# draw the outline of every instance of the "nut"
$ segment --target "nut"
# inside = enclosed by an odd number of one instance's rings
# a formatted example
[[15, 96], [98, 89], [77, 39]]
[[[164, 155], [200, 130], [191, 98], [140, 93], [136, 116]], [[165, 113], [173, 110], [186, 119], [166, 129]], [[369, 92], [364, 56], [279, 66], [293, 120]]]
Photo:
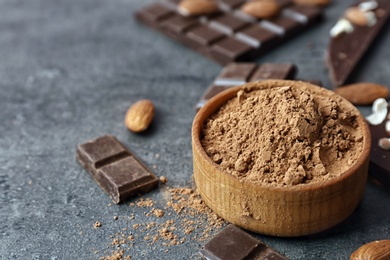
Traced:
[[211, 14], [216, 12], [219, 10], [217, 4], [212, 0], [182, 0], [178, 6], [178, 11], [181, 15], [186, 16], [194, 16]]
[[346, 10], [346, 11], [344, 15], [346, 19], [347, 19], [352, 23], [358, 26], [371, 26], [375, 24], [376, 22], [376, 14], [371, 11], [363, 11], [358, 7], [351, 7]]
[[128, 110], [126, 114], [124, 122], [126, 126], [130, 131], [135, 132], [141, 132], [147, 129], [153, 119], [155, 111], [154, 110], [154, 106], [151, 100], [140, 100], [132, 105]]
[[277, 2], [276, 1], [268, 0], [263, 0], [261, 1], [256, 1], [248, 2], [241, 7], [241, 11], [247, 14], [255, 17], [260, 19], [269, 18], [276, 15], [280, 10], [280, 8]]
[[379, 240], [381, 241], [376, 241], [366, 244], [362, 246], [354, 252], [352, 254], [350, 258], [350, 260], [371, 260], [369, 259], [381, 260], [390, 259], [390, 240]]
[[387, 98], [389, 94], [389, 89], [385, 86], [379, 84], [362, 82], [364, 83], [358, 83], [344, 86], [336, 89], [335, 92], [349, 101], [355, 105], [369, 105], [373, 103], [376, 99], [381, 98]]
[[330, 4], [331, 0], [294, 0], [292, 1], [296, 4], [307, 5], [317, 5], [324, 6]]
[[390, 150], [390, 139], [388, 138], [382, 138], [380, 139], [379, 139], [378, 143], [379, 147], [380, 147], [385, 150]]

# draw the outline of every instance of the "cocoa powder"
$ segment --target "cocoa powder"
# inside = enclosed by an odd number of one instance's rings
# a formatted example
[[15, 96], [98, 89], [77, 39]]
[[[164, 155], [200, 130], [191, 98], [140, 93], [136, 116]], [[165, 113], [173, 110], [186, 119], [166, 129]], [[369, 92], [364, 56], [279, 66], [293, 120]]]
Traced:
[[313, 93], [294, 87], [286, 86], [258, 90], [249, 88], [245, 88], [237, 93], [236, 97], [230, 100], [206, 121], [202, 131], [201, 143], [209, 157], [217, 164], [220, 169], [229, 173], [244, 181], [279, 187], [312, 183], [337, 177], [354, 164], [362, 151], [362, 128], [357, 122], [357, 112], [350, 110], [343, 99], [337, 96], [321, 95], [321, 91]]

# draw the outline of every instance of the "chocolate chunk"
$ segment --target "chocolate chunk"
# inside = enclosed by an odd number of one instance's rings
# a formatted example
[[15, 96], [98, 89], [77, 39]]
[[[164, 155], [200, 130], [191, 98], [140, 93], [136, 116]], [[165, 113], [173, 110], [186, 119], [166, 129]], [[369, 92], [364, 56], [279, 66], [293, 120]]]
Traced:
[[[388, 120], [387, 118], [386, 120], [380, 124], [375, 126], [373, 125], [369, 125], [370, 130], [371, 134], [371, 141], [372, 141], [371, 145], [370, 156], [369, 175], [370, 175], [379, 181], [383, 184], [390, 188], [390, 150], [385, 150], [379, 146], [379, 140], [382, 138], [389, 138], [389, 134], [387, 133], [385, 125]], [[386, 117], [389, 118], [390, 114]], [[390, 106], [388, 109], [390, 110]]]
[[266, 245], [239, 228], [230, 224], [208, 242], [200, 252], [203, 257], [212, 260], [239, 260], [244, 259], [248, 260], [253, 259], [260, 260], [264, 259], [286, 260], [287, 258], [281, 255]]
[[295, 65], [286, 63], [287, 64], [277, 64], [267, 63], [263, 64], [249, 63], [230, 63], [223, 69], [219, 75], [204, 93], [200, 101], [196, 104], [195, 109], [199, 110], [208, 100], [217, 94], [228, 88], [235, 86], [241, 85], [245, 83], [250, 82], [261, 80], [272, 79], [294, 79], [297, 70]]
[[187, 37], [194, 42], [200, 45], [201, 46], [207, 46], [225, 37], [225, 35], [217, 30], [213, 29], [206, 25], [201, 25], [187, 32]]
[[241, 6], [247, 1], [241, 0], [224, 0], [218, 1], [218, 12], [210, 16], [185, 17], [177, 12], [177, 6], [180, 1], [174, 0], [166, 0], [150, 5], [142, 9], [135, 14], [136, 18], [141, 22], [183, 44], [201, 53], [212, 60], [224, 65], [233, 61], [239, 61], [250, 60], [269, 50], [274, 47], [319, 21], [322, 15], [322, 11], [320, 7], [296, 5], [291, 0], [277, 0], [282, 9], [277, 16], [267, 20], [260, 20], [244, 13], [240, 11]]
[[253, 74], [250, 79], [250, 81], [255, 81], [269, 79], [292, 79], [294, 78], [296, 73], [296, 69], [295, 65], [291, 64], [275, 64], [268, 63], [260, 65], [257, 69]]
[[[329, 44], [327, 54], [327, 64], [329, 71], [330, 77], [334, 87], [344, 85], [353, 71], [357, 66], [359, 62], [374, 40], [384, 26], [390, 15], [390, 1], [386, 0], [377, 0], [378, 8], [373, 11], [376, 16], [376, 23], [371, 26], [359, 26], [351, 24], [353, 28], [353, 32], [345, 32], [341, 33], [337, 36], [332, 37]], [[357, 6], [358, 4], [353, 5]]]
[[145, 166], [127, 149], [112, 135], [106, 135], [77, 146], [77, 152], [76, 156], [79, 162], [91, 175], [101, 188], [105, 190], [116, 204], [123, 202], [130, 197], [141, 193], [145, 193], [150, 191], [157, 187], [158, 183], [157, 177]]

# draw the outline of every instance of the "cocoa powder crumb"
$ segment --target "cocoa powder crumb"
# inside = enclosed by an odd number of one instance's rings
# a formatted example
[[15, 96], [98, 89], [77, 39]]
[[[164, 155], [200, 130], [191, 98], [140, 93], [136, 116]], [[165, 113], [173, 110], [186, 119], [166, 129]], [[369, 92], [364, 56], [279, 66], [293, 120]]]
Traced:
[[168, 179], [164, 176], [160, 176], [159, 179], [162, 184], [166, 184], [168, 181]]
[[[168, 248], [180, 245], [184, 243], [188, 240], [195, 241], [202, 241], [208, 238], [215, 233], [225, 224], [224, 220], [218, 217], [204, 202], [196, 190], [188, 187], [183, 188], [166, 188], [162, 190], [163, 203], [149, 199], [141, 198], [131, 204], [138, 209], [127, 217], [119, 217], [115, 225], [119, 225], [119, 232], [110, 236], [108, 246], [114, 251], [105, 250], [102, 259], [125, 259], [139, 250], [135, 247], [145, 245], [150, 246], [154, 245], [156, 249], [163, 246]], [[134, 223], [137, 218], [136, 215], [144, 213], [141, 210], [146, 207], [151, 207], [156, 204], [156, 208], [151, 208], [150, 212], [143, 217], [141, 223]], [[126, 228], [123, 228], [122, 224], [126, 224]], [[168, 249], [163, 252], [168, 252]]]
[[96, 221], [93, 226], [95, 229], [96, 229], [102, 226], [101, 222], [97, 221]]
[[153, 209], [152, 211], [153, 215], [154, 215], [159, 218], [163, 217], [164, 215], [164, 211], [160, 209]]
[[[99, 259], [101, 260], [119, 260], [123, 259], [124, 251], [125, 250], [120, 250], [112, 252], [112, 255], [108, 256], [106, 256]], [[124, 258], [127, 259], [131, 259], [129, 255], [128, 257]]]
[[141, 199], [137, 202], [136, 203], [138, 207], [152, 207], [154, 205], [153, 200], [149, 199], [146, 199], [146, 200], [142, 198], [143, 199]]
[[231, 99], [207, 120], [202, 130], [202, 136], [201, 143], [209, 157], [217, 164], [220, 170], [228, 172], [243, 181], [281, 187], [316, 182], [336, 177], [343, 173], [360, 154], [362, 150], [362, 131], [357, 122], [357, 114], [347, 109], [342, 99], [329, 97], [320, 93], [310, 93], [297, 88], [287, 86], [283, 87], [259, 90], [245, 89], [239, 92], [236, 98]]

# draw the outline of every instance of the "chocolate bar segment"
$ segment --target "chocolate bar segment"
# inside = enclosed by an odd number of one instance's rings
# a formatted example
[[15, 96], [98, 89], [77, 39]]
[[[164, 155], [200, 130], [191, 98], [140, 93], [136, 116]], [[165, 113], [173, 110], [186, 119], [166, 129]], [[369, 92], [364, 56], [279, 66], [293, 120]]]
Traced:
[[[372, 26], [361, 26], [353, 25], [353, 32], [345, 32], [331, 38], [328, 48], [327, 55], [327, 66], [329, 70], [329, 75], [334, 87], [341, 86], [345, 84], [349, 77], [357, 66], [359, 62], [386, 23], [390, 16], [390, 1], [386, 0], [377, 0], [378, 8], [373, 10], [376, 15], [376, 23]], [[360, 1], [353, 6], [357, 6], [361, 1]]]
[[[387, 119], [379, 125], [374, 126], [370, 124], [369, 126], [371, 134], [371, 142], [372, 140], [370, 155], [369, 175], [370, 175], [379, 181], [386, 186], [390, 188], [390, 150], [385, 150], [379, 146], [379, 140], [382, 138], [389, 138], [389, 134], [387, 133], [385, 125], [388, 119]], [[388, 109], [390, 110], [390, 106]], [[389, 118], [389, 114], [387, 118]]]
[[196, 104], [195, 109], [198, 110], [203, 107], [206, 102], [214, 96], [219, 93], [228, 88], [244, 84], [250, 82], [261, 80], [274, 79], [294, 79], [297, 69], [295, 65], [287, 63], [283, 64], [277, 64], [267, 63], [263, 64], [249, 63], [231, 63], [224, 67], [224, 68], [214, 81], [205, 92], [199, 102]]
[[200, 252], [202, 256], [209, 260], [256, 260], [264, 260], [269, 259], [280, 260], [284, 260], [288, 259], [239, 228], [230, 224], [208, 242]]
[[295, 76], [297, 70], [296, 69], [295, 65], [286, 63], [287, 64], [280, 64], [264, 63], [266, 64], [259, 65], [256, 71], [254, 72], [249, 81], [250, 82], [269, 79], [293, 79]]
[[100, 186], [104, 190], [109, 194], [114, 203], [118, 204], [137, 194], [149, 192], [158, 186], [158, 178], [112, 135], [106, 135], [77, 146], [77, 152], [76, 157], [81, 165], [86, 169]]
[[322, 11], [320, 7], [296, 5], [291, 0], [278, 0], [282, 10], [277, 16], [267, 20], [260, 20], [242, 12], [240, 8], [247, 1], [241, 0], [222, 0], [218, 1], [218, 12], [212, 15], [193, 17], [184, 17], [177, 10], [177, 6], [180, 1], [172, 0], [164, 0], [146, 7], [134, 14], [139, 21], [177, 41], [199, 52], [212, 60], [224, 65], [233, 61], [246, 61], [255, 58], [274, 47], [319, 21], [322, 15]]

